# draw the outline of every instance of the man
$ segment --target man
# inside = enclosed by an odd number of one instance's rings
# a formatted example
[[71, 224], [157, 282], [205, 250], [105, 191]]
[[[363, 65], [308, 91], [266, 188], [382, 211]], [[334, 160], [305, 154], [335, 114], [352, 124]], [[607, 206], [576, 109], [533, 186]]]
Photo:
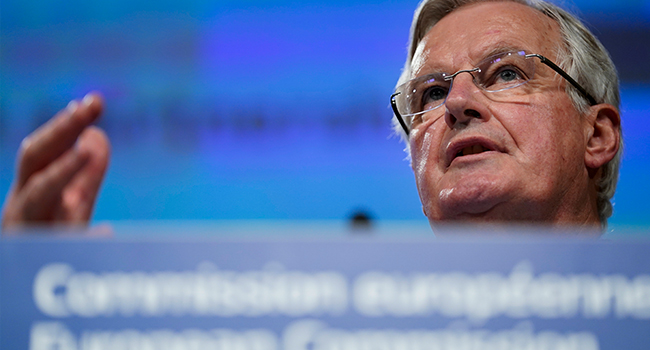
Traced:
[[[610, 201], [616, 185], [621, 139], [617, 77], [611, 60], [602, 46], [577, 20], [554, 6], [542, 2], [433, 0], [421, 3], [415, 15], [407, 61], [392, 101], [394, 111], [408, 143], [417, 185], [425, 214], [433, 225], [446, 222], [531, 222], [555, 225], [604, 226], [612, 211]], [[103, 132], [89, 125], [101, 114], [103, 103], [98, 94], [89, 94], [80, 102], [74, 101], [51, 121], [26, 138], [21, 147], [15, 182], [7, 198], [3, 213], [3, 227], [9, 227], [28, 222], [62, 221], [82, 224], [89, 220], [98, 190], [108, 164], [109, 143]]]
[[[416, 181], [425, 214], [433, 225], [448, 221], [497, 221], [596, 226], [604, 226], [612, 211], [610, 200], [615, 190], [621, 146], [618, 82], [615, 69], [605, 49], [581, 23], [556, 6], [541, 2], [509, 1], [495, 2], [452, 0], [423, 2], [416, 13], [412, 30], [409, 55], [393, 101], [396, 115], [403, 114], [402, 122], [408, 141]], [[565, 72], [552, 62], [564, 67]]]

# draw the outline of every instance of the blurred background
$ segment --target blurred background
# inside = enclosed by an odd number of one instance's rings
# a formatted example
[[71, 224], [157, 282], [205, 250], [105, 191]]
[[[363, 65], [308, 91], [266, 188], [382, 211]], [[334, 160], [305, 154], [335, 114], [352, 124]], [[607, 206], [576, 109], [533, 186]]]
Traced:
[[[112, 139], [113, 159], [96, 208], [95, 221], [152, 220], [262, 220], [339, 222], [361, 215], [379, 222], [407, 223], [420, 227], [427, 227], [403, 145], [391, 132], [389, 98], [405, 58], [408, 32], [416, 1], [381, 1], [187, 0], [96, 0], [92, 1], [6, 0], [0, 1], [0, 195], [6, 195], [12, 179], [16, 152], [22, 139], [72, 100], [83, 97], [91, 89], [103, 92], [107, 107], [100, 124]], [[585, 20], [609, 50], [621, 74], [625, 149], [610, 232], [646, 231], [650, 228], [649, 183], [650, 158], [643, 151], [650, 143], [650, 67], [650, 2], [642, 0], [583, 0], [560, 3]]]

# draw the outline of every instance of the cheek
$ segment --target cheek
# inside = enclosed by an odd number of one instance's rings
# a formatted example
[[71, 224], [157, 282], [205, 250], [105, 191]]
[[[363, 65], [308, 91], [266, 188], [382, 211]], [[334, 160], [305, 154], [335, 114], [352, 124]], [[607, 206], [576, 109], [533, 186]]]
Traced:
[[411, 134], [411, 140], [410, 145], [412, 161], [412, 167], [418, 183], [424, 181], [435, 168], [438, 161], [439, 151], [439, 145], [437, 133], [437, 129], [440, 125], [432, 125], [426, 128], [422, 128], [414, 129]]
[[556, 102], [548, 101], [520, 108], [510, 115], [521, 116], [513, 118], [504, 124], [527, 163], [538, 169], [551, 168], [556, 169], [559, 163], [574, 162], [579, 151], [577, 142], [581, 142], [580, 130], [580, 118], [572, 107], [566, 109], [565, 102], [559, 97]]
[[439, 183], [443, 174], [439, 167], [439, 160], [441, 136], [437, 134], [442, 130], [444, 125], [431, 125], [427, 128], [423, 128], [413, 131], [410, 145], [412, 160], [412, 165], [419, 194], [426, 216], [432, 213], [437, 205], [437, 196], [436, 194], [439, 190]]
[[413, 169], [416, 177], [419, 181], [423, 177], [426, 172], [429, 162], [430, 154], [432, 151], [432, 135], [429, 133], [425, 133], [421, 139], [412, 146], [413, 154]]

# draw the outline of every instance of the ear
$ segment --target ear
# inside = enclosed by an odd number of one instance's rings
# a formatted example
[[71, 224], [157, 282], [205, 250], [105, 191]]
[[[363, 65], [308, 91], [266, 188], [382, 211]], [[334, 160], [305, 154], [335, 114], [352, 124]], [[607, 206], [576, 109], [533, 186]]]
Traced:
[[591, 122], [588, 126], [588, 136], [585, 155], [585, 163], [588, 168], [594, 169], [598, 169], [613, 159], [618, 151], [620, 142], [620, 115], [618, 111], [614, 106], [607, 104], [599, 104], [594, 106], [590, 107], [590, 111], [586, 117]]

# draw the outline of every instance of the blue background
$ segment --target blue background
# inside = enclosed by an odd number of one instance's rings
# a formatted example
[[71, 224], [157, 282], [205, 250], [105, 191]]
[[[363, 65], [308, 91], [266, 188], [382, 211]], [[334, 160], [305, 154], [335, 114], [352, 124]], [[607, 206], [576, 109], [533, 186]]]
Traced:
[[[21, 139], [76, 97], [80, 98], [90, 90], [102, 90], [108, 105], [100, 124], [108, 133], [113, 145], [112, 163], [96, 208], [95, 220], [195, 219], [342, 220], [361, 208], [380, 221], [405, 220], [426, 223], [403, 146], [391, 133], [388, 99], [403, 63], [415, 1], [206, 1], [99, 0], [95, 1], [3, 0], [0, 4], [0, 196], [9, 191], [16, 154]], [[585, 19], [610, 52], [621, 74], [623, 125], [626, 145], [610, 228], [618, 230], [650, 228], [650, 209], [645, 205], [650, 192], [647, 176], [650, 165], [645, 149], [649, 142], [650, 93], [650, 3], [643, 1], [584, 1], [562, 3]]]

